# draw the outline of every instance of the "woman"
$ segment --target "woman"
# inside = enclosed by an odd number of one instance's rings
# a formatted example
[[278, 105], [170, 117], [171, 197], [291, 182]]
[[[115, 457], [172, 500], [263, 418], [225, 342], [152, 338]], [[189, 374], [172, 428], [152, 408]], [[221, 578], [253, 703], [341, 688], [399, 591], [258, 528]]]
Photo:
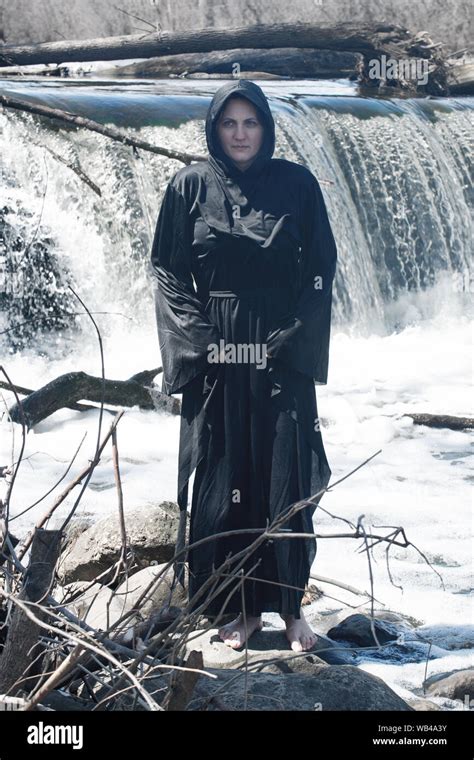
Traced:
[[[167, 186], [157, 222], [151, 258], [156, 281], [155, 297], [157, 325], [164, 374], [162, 389], [167, 394], [182, 393], [178, 493], [181, 518], [177, 549], [184, 547], [188, 481], [196, 468], [192, 495], [189, 544], [225, 531], [254, 530], [203, 542], [188, 554], [190, 611], [204, 602], [198, 593], [216, 568], [257, 539], [258, 533], [295, 502], [309, 497], [328, 485], [331, 472], [325, 455], [317, 414], [315, 384], [327, 383], [332, 290], [336, 264], [336, 248], [319, 184], [310, 171], [297, 163], [274, 158], [275, 124], [264, 92], [252, 81], [240, 80], [223, 85], [214, 95], [205, 121], [209, 160], [180, 168]], [[279, 612], [286, 624], [286, 635], [293, 651], [309, 650], [317, 638], [305, 620], [300, 606], [316, 550], [314, 538], [265, 540], [242, 567], [249, 578], [230, 572], [231, 584], [206, 605], [206, 614], [238, 613], [235, 620], [219, 629], [219, 636], [229, 645], [238, 648], [262, 625], [261, 612]], [[318, 499], [290, 518], [279, 532], [313, 533], [312, 518]]]

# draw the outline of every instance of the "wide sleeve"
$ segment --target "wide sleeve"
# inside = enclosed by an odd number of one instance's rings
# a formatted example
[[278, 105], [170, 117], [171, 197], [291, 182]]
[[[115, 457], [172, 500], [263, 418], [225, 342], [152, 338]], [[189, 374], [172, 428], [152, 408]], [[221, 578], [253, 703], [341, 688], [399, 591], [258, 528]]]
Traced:
[[337, 261], [337, 250], [321, 189], [315, 177], [311, 174], [309, 186], [305, 184], [301, 218], [302, 242], [300, 257], [300, 276], [299, 293], [295, 311], [275, 330], [270, 331], [267, 337], [267, 352], [269, 357], [276, 358], [292, 368], [312, 378], [319, 384], [327, 384], [332, 300], [332, 291]]
[[220, 342], [219, 329], [208, 318], [194, 286], [191, 266], [192, 234], [187, 200], [175, 183], [176, 174], [167, 186], [160, 209], [152, 245], [151, 262], [154, 278], [154, 295], [157, 329], [163, 369], [162, 391], [168, 395], [181, 392], [187, 384], [205, 369], [209, 369], [208, 356], [208, 344]]

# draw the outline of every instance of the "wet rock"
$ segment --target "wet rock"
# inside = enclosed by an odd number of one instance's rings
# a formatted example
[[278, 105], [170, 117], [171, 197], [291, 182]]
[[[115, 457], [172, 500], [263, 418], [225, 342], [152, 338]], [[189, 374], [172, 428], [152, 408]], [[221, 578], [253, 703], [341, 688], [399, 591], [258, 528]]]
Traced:
[[[80, 580], [87, 581], [93, 580], [108, 569], [119, 559], [122, 541], [118, 516], [114, 514], [100, 520], [82, 532], [72, 541], [61, 555], [58, 565], [58, 577], [61, 584]], [[161, 563], [169, 561], [174, 555], [179, 519], [179, 507], [172, 502], [163, 502], [158, 506], [127, 511], [125, 517], [128, 546], [132, 549], [139, 567], [145, 567], [153, 563]]]

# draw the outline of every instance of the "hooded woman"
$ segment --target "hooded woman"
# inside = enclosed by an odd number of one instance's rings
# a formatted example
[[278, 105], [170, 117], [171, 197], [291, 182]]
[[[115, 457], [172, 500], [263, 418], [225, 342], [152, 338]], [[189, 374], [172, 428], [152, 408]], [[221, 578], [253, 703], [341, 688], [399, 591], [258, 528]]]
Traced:
[[[274, 157], [275, 124], [264, 92], [252, 81], [240, 80], [223, 85], [213, 96], [205, 122], [209, 160], [183, 167], [173, 176], [166, 189], [159, 214], [152, 248], [157, 326], [163, 369], [163, 393], [182, 393], [178, 486], [178, 501], [181, 517], [177, 549], [188, 548], [189, 612], [198, 610], [210, 616], [236, 612], [236, 619], [219, 629], [221, 639], [237, 648], [262, 624], [261, 612], [278, 612], [286, 623], [286, 637], [294, 651], [310, 650], [316, 639], [300, 607], [316, 551], [315, 537], [284, 538], [284, 533], [314, 534], [312, 518], [321, 495], [281, 523], [277, 538], [258, 538], [268, 526], [296, 502], [310, 497], [328, 486], [331, 473], [323, 446], [317, 411], [315, 385], [327, 383], [332, 291], [337, 254], [321, 190], [315, 176], [303, 165]], [[185, 539], [189, 480], [195, 469], [188, 544]], [[242, 552], [257, 540], [256, 548], [241, 562]], [[178, 578], [182, 582], [184, 564], [177, 558]], [[218, 576], [215, 572], [226, 560], [231, 560]], [[230, 530], [234, 533], [218, 538], [211, 537]]]

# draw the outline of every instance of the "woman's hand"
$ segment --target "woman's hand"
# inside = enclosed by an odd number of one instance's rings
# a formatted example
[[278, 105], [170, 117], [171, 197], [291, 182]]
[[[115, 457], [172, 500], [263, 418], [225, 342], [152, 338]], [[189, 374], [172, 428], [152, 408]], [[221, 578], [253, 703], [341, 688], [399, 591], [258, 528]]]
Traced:
[[267, 358], [272, 358], [279, 357], [284, 358], [284, 356], [290, 349], [304, 324], [297, 317], [292, 317], [287, 320], [279, 327], [269, 332], [266, 339], [266, 344], [267, 348], [266, 352]]

